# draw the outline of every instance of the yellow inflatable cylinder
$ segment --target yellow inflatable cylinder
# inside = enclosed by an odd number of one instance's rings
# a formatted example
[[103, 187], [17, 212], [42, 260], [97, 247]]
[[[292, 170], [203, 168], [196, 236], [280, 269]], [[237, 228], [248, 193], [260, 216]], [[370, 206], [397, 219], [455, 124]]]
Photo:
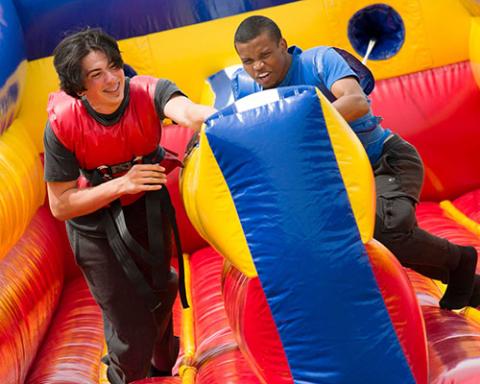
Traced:
[[480, 87], [480, 17], [472, 18], [471, 26], [470, 41], [470, 61], [473, 73], [478, 86]]
[[2, 187], [0, 191], [0, 260], [21, 236], [38, 208], [45, 200], [45, 187], [43, 181], [43, 168], [35, 146], [23, 125], [17, 119], [0, 138], [0, 183]]

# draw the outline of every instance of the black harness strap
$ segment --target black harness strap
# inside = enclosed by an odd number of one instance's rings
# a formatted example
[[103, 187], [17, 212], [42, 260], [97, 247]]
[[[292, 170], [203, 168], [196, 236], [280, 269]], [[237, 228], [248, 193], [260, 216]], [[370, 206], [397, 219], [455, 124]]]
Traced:
[[167, 189], [162, 188], [160, 191], [162, 195], [162, 203], [164, 203], [164, 207], [166, 208], [166, 212], [171, 224], [174, 237], [176, 252], [177, 250], [177, 256], [179, 268], [179, 292], [182, 305], [183, 308], [189, 308], [189, 304], [188, 302], [185, 283], [184, 264], [182, 248], [177, 224], [176, 217], [175, 209], [171, 201], [170, 195]]
[[120, 204], [118, 200], [111, 203], [110, 211], [114, 219], [115, 224], [118, 231], [121, 237], [131, 251], [138, 255], [147, 263], [152, 266], [161, 265], [161, 258], [155, 257], [149, 252], [133, 238], [128, 230], [123, 212]]
[[[163, 226], [162, 207], [164, 204], [162, 191], [164, 191], [168, 194], [167, 188], [164, 186], [161, 190], [155, 191], [150, 191], [146, 196], [145, 200], [147, 216], [147, 227], [150, 251], [155, 255], [158, 255], [158, 260], [161, 266], [166, 265], [168, 260], [165, 255], [164, 230]], [[169, 270], [169, 268], [157, 268], [153, 274], [153, 281], [154, 285], [161, 289], [166, 289]]]
[[[111, 203], [109, 208], [105, 209], [104, 221], [108, 240], [120, 265], [139, 294], [144, 297], [151, 312], [158, 309], [162, 304], [152, 288], [147, 282], [144, 275], [139, 269], [132, 258], [131, 253], [136, 254], [152, 267], [152, 282], [156, 290], [166, 290], [170, 268], [167, 264], [168, 259], [165, 254], [164, 232], [162, 217], [164, 212], [171, 225], [178, 257], [179, 269], [179, 292], [183, 308], [189, 308], [185, 286], [183, 256], [175, 213], [167, 188], [163, 186], [160, 190], [145, 193], [145, 198], [148, 236], [150, 252], [135, 240], [128, 230], [120, 201], [116, 200]], [[92, 171], [82, 171], [93, 185], [98, 185], [115, 177], [111, 170], [128, 171], [133, 165], [140, 162], [147, 163], [160, 162], [165, 155], [165, 150], [159, 146], [154, 152], [142, 158], [137, 158], [129, 162], [111, 166], [102, 166]]]
[[142, 273], [138, 268], [131, 256], [118, 230], [116, 223], [116, 217], [124, 216], [121, 210], [120, 202], [116, 201], [110, 209], [106, 210], [104, 217], [104, 222], [106, 230], [108, 242], [112, 248], [117, 259], [125, 273], [134, 286], [138, 293], [146, 300], [149, 309], [152, 313], [159, 308], [162, 304], [160, 299], [155, 294]]

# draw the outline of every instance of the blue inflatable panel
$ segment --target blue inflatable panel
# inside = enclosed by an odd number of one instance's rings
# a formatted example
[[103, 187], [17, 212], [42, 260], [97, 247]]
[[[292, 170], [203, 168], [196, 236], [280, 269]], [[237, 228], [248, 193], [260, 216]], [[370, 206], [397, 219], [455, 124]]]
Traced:
[[26, 58], [23, 34], [16, 10], [11, 0], [0, 0], [0, 53], [1, 57], [0, 74], [0, 133], [9, 126], [13, 117], [12, 111], [16, 106], [19, 101], [20, 91], [20, 82], [23, 79], [14, 79], [7, 85], [7, 80], [14, 75], [20, 63]]
[[[219, 71], [209, 77], [207, 80], [215, 96], [214, 108], [221, 109], [226, 107], [234, 102], [236, 98], [234, 93], [235, 89], [235, 84], [232, 79], [237, 77], [237, 73], [244, 72], [241, 65], [234, 65]], [[250, 93], [254, 92], [253, 88]], [[253, 81], [250, 77], [250, 81], [253, 82]]]
[[105, 0], [101, 1], [93, 0], [16, 0], [16, 4], [25, 34], [27, 47], [27, 56], [29, 60], [50, 56], [54, 48], [66, 33], [86, 27], [100, 27], [117, 39], [123, 39], [198, 23], [250, 11], [293, 2], [299, 0], [242, 0], [234, 1], [214, 0], [210, 1], [186, 0], [165, 1], [147, 0]]
[[225, 70], [221, 70], [208, 78], [208, 81], [215, 96], [214, 108], [219, 109], [226, 107], [234, 101], [233, 94], [231, 88], [231, 78]]
[[326, 127], [320, 103], [314, 88], [305, 86], [283, 88], [250, 95], [221, 111], [207, 122], [206, 135], [230, 191], [257, 271], [282, 342], [295, 383], [415, 383], [414, 379], [399, 342], [374, 276], [366, 250], [362, 243]]

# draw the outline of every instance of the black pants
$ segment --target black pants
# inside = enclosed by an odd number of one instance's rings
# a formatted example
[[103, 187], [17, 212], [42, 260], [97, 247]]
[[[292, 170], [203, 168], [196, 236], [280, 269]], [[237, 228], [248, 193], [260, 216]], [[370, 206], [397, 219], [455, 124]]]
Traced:
[[[143, 298], [137, 292], [125, 274], [112, 251], [106, 238], [101, 236], [92, 236], [74, 229], [71, 225], [67, 225], [67, 230], [76, 261], [83, 273], [93, 296], [103, 312], [105, 337], [108, 349], [108, 369], [107, 374], [111, 383], [122, 384], [147, 377], [152, 362], [158, 370], [169, 371], [176, 361], [177, 347], [173, 334], [172, 315], [172, 308], [178, 288], [178, 279], [174, 270], [170, 271], [167, 291], [157, 292], [162, 301], [162, 305], [155, 313], [150, 312]], [[146, 245], [147, 239], [146, 227], [142, 221], [137, 225], [133, 219], [126, 217], [130, 232], [141, 244]], [[133, 256], [137, 264], [150, 282], [149, 267]], [[171, 244], [170, 239], [165, 236], [166, 244]], [[166, 259], [170, 260], [170, 252]], [[171, 247], [166, 247], [169, 253]]]
[[457, 267], [460, 257], [460, 250], [458, 246], [442, 238], [437, 237], [419, 228], [416, 220], [415, 207], [418, 201], [423, 182], [424, 172], [422, 162], [418, 153], [414, 147], [398, 136], [394, 135], [385, 144], [382, 156], [373, 167], [375, 178], [377, 199], [376, 220], [374, 237], [389, 249], [399, 260], [401, 264], [429, 277], [448, 282], [449, 272]]

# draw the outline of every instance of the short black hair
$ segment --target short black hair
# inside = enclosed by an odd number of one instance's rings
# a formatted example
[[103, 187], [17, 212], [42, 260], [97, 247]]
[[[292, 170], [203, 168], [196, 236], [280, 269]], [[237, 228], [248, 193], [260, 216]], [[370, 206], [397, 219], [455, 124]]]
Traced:
[[104, 32], [99, 28], [88, 28], [81, 31], [71, 34], [66, 37], [58, 44], [54, 50], [54, 65], [60, 81], [60, 88], [72, 97], [79, 98], [78, 93], [85, 91], [84, 82], [84, 76], [81, 63], [83, 58], [93, 51], [98, 51], [103, 52], [111, 63], [116, 67], [123, 68], [123, 60], [116, 40], [112, 37]]
[[241, 22], [236, 31], [234, 37], [234, 44], [239, 43], [246, 43], [257, 37], [264, 32], [268, 32], [273, 39], [278, 43], [282, 38], [282, 34], [278, 26], [274, 21], [267, 17], [259, 15], [255, 15], [247, 18]]

